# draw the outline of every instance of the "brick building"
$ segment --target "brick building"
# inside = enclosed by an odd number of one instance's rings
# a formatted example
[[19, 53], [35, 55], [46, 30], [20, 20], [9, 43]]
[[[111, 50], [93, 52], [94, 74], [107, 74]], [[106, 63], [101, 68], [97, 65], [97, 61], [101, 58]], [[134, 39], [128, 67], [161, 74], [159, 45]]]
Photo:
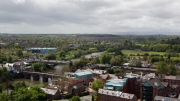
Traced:
[[180, 101], [179, 97], [177, 100], [177, 98], [173, 98], [160, 96], [155, 96], [154, 101]]
[[152, 101], [156, 95], [160, 95], [163, 96], [164, 95], [164, 91], [166, 90], [164, 86], [159, 79], [155, 78], [156, 79], [152, 79], [145, 82], [142, 86], [142, 91], [141, 89], [142, 93], [141, 91], [142, 96], [141, 94], [141, 99], [147, 101]]
[[94, 75], [90, 72], [86, 71], [83, 72], [73, 73], [69, 73], [68, 76], [69, 76], [68, 79], [68, 84], [69, 82], [68, 89], [68, 94], [75, 95], [79, 95], [85, 91], [87, 87], [89, 87], [90, 82], [94, 81], [93, 80], [92, 76]]

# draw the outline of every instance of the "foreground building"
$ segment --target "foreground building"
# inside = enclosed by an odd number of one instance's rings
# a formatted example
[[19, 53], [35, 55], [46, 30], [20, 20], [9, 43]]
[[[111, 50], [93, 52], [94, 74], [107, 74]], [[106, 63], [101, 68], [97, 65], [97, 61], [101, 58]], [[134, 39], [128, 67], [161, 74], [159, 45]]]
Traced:
[[99, 89], [98, 92], [98, 97], [96, 101], [137, 101], [137, 97], [133, 94], [126, 93], [118, 91], [114, 91], [102, 89]]
[[60, 93], [58, 88], [41, 88], [46, 94], [48, 99], [55, 100], [55, 99], [59, 99], [60, 97]]
[[68, 94], [75, 95], [79, 95], [85, 91], [87, 87], [89, 87], [91, 81], [92, 83], [93, 79], [92, 77], [93, 75], [92, 73], [88, 71], [83, 71], [85, 72], [72, 73], [68, 73], [68, 80], [69, 84], [68, 89]]

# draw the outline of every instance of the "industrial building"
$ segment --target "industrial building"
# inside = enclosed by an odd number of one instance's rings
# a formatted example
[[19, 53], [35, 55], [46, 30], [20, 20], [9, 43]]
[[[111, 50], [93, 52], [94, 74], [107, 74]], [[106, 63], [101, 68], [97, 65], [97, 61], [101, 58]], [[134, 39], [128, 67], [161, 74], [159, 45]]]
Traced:
[[30, 51], [33, 53], [40, 53], [45, 54], [46, 53], [57, 52], [57, 48], [28, 48], [25, 50]]

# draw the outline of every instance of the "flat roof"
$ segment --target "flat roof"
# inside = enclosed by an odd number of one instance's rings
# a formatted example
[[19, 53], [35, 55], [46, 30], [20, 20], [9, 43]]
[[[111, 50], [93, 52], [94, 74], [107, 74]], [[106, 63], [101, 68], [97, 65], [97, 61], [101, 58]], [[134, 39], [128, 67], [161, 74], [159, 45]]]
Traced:
[[87, 71], [83, 72], [74, 73], [74, 74], [80, 76], [92, 74], [91, 72]]
[[155, 96], [154, 101], [180, 101], [180, 99], [167, 97], [159, 96]]
[[107, 80], [107, 81], [105, 85], [106, 86], [110, 86], [119, 87], [123, 87], [127, 80], [126, 78], [122, 79], [113, 79]]
[[39, 50], [48, 49], [53, 50], [58, 48], [51, 47], [53, 48], [26, 48], [29, 50]]
[[99, 88], [98, 93], [101, 94], [107, 95], [114, 96], [127, 99], [134, 99], [132, 98], [136, 95], [133, 94], [125, 93], [118, 91], [114, 91], [102, 89], [100, 89]]

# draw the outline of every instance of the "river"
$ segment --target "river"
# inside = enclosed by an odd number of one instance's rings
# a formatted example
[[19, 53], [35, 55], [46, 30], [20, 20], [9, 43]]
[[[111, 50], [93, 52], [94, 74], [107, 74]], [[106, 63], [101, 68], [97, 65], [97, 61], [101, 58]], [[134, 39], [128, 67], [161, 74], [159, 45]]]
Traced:
[[[48, 82], [42, 82], [29, 79], [26, 79], [23, 78], [19, 79], [15, 79], [9, 83], [13, 84], [15, 81], [25, 81], [29, 83], [31, 85], [35, 85], [39, 84], [45, 86], [49, 85], [48, 84]], [[55, 69], [49, 69], [46, 71], [44, 72], [49, 73], [60, 74], [61, 70], [61, 68], [64, 66], [68, 66], [66, 65], [58, 65], [53, 68]], [[93, 53], [85, 55], [86, 58], [90, 58], [92, 56], [99, 56], [104, 52], [97, 52]], [[73, 59], [70, 61], [77, 61], [81, 58], [75, 58], [77, 59]], [[5, 87], [5, 83], [2, 83], [3, 87], [4, 89]]]

